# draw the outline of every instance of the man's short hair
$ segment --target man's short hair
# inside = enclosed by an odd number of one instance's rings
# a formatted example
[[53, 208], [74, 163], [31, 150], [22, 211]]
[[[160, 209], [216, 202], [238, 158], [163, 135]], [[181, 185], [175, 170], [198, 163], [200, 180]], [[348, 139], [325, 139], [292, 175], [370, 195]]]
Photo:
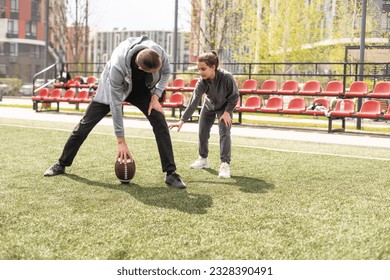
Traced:
[[155, 50], [151, 49], [144, 49], [139, 52], [137, 58], [137, 62], [139, 66], [143, 69], [147, 71], [151, 70], [158, 69], [160, 68], [162, 64], [160, 56]]

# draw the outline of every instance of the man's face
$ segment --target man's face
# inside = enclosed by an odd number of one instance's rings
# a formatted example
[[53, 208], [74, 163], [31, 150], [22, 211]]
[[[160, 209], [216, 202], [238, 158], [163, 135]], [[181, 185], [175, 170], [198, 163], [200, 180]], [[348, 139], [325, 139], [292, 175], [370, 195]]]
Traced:
[[147, 73], [154, 73], [159, 71], [161, 67], [157, 68], [150, 69], [146, 70], [141, 66], [138, 66], [138, 69]]

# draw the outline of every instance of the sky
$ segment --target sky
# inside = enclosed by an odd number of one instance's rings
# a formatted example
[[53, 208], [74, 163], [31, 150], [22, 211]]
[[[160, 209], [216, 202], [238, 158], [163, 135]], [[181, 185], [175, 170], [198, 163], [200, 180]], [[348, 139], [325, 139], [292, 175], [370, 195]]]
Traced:
[[[89, 0], [89, 26], [92, 28], [97, 28], [102, 31], [110, 31], [114, 28], [133, 30], [162, 30], [167, 31], [174, 30], [175, 0]], [[178, 0], [178, 31], [189, 31], [190, 11], [190, 0]]]

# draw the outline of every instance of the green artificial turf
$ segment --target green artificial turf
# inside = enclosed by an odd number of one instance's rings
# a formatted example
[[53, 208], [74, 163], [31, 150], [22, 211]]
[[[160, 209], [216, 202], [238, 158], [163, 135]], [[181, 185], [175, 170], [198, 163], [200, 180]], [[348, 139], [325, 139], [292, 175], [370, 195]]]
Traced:
[[118, 183], [113, 170], [117, 146], [111, 127], [97, 126], [81, 148], [73, 165], [66, 170], [67, 174], [48, 178], [43, 176], [43, 172], [58, 159], [73, 125], [62, 123], [0, 119], [0, 259], [77, 259], [137, 259], [141, 260], [180, 259], [268, 259], [273, 260], [332, 259], [390, 259], [390, 174], [389, 169], [390, 149], [255, 138], [233, 137], [232, 162], [232, 179], [218, 179], [219, 157], [218, 136], [212, 135], [210, 141], [210, 169], [200, 170], [189, 169], [189, 165], [197, 158], [197, 134], [171, 132], [178, 171], [188, 187], [185, 191], [166, 187], [152, 129], [126, 129], [127, 141], [136, 161], [138, 173], [129, 185]]

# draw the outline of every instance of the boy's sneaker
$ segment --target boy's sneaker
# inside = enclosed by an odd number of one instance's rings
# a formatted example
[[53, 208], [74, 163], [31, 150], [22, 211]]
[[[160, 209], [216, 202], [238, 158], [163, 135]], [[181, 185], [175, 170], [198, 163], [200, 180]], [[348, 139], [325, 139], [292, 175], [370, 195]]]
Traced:
[[209, 168], [208, 158], [204, 158], [200, 157], [192, 164], [191, 164], [190, 168], [196, 169], [205, 168]]
[[174, 172], [169, 175], [167, 174], [166, 176], [165, 183], [169, 185], [174, 188], [181, 189], [183, 189], [187, 187], [181, 179], [180, 175], [175, 172]]
[[65, 167], [61, 165], [58, 163], [55, 164], [45, 171], [44, 176], [54, 176], [59, 175], [65, 173]]
[[219, 178], [223, 178], [225, 179], [230, 178], [230, 165], [228, 163], [224, 162], [222, 162], [219, 171]]

